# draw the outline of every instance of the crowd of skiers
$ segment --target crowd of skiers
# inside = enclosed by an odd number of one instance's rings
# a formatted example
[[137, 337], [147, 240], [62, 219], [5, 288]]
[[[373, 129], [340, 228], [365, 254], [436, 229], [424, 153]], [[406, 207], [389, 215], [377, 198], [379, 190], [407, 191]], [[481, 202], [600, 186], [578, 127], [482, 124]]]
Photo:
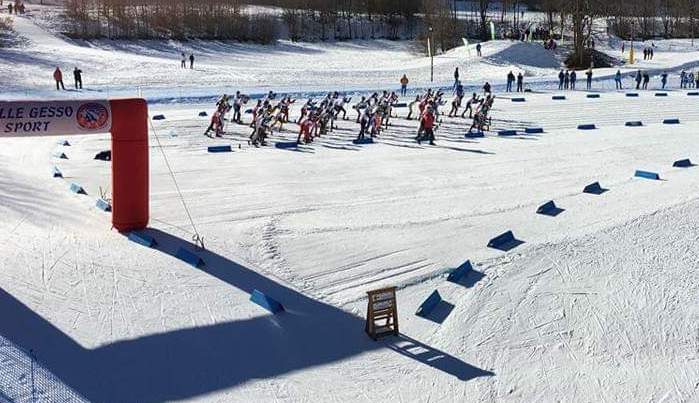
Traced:
[[[348, 119], [346, 106], [351, 102], [352, 98], [343, 96], [333, 91], [318, 101], [310, 98], [300, 106], [300, 117], [294, 122], [299, 126], [296, 144], [307, 144], [335, 129], [335, 121]], [[249, 126], [252, 130], [249, 136], [249, 144], [257, 147], [267, 145], [266, 140], [276, 128], [281, 132], [283, 125], [290, 122], [289, 108], [297, 101], [285, 95], [277, 99], [277, 95], [270, 91], [265, 98], [257, 100], [255, 105], [244, 112], [253, 116]], [[388, 128], [394, 109], [398, 104], [399, 96], [394, 92], [385, 91], [363, 97], [351, 107], [357, 112], [355, 122], [360, 126], [356, 141], [361, 142], [379, 137], [384, 129]], [[418, 129], [415, 139], [418, 143], [427, 142], [434, 146], [436, 129], [440, 120], [440, 107], [447, 104], [444, 91], [429, 89], [415, 98], [409, 105], [399, 105], [408, 107], [407, 120], [418, 119]], [[466, 101], [463, 109], [465, 93], [463, 85], [458, 81], [453, 91], [453, 98], [448, 116], [474, 119], [470, 129], [485, 130], [489, 125], [489, 113], [494, 101], [489, 82], [483, 86], [484, 94], [481, 98], [476, 92]], [[242, 117], [244, 106], [250, 101], [250, 97], [237, 91], [234, 96], [223, 95], [216, 103], [216, 108], [209, 125], [204, 134], [211, 137], [222, 137], [225, 133], [225, 122], [243, 124]], [[225, 118], [232, 110], [232, 115], [229, 119]]]

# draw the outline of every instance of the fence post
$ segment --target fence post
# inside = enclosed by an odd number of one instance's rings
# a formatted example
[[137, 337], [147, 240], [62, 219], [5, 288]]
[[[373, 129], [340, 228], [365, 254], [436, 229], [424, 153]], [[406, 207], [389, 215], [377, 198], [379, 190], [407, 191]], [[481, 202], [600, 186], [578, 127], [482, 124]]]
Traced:
[[34, 356], [33, 350], [30, 349], [29, 353], [30, 357], [31, 384], [32, 402], [36, 403], [36, 399], [35, 392], [36, 392], [35, 387], [34, 366], [35, 359]]

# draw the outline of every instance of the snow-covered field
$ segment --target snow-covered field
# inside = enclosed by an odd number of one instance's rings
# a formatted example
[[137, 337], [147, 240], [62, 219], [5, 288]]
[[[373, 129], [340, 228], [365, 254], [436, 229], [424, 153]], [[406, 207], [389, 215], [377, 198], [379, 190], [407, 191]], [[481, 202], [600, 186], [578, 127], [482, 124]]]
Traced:
[[[414, 143], [415, 123], [399, 117], [374, 145], [354, 146], [357, 124], [341, 120], [337, 130], [298, 150], [247, 147], [248, 127], [230, 125], [226, 139], [215, 141], [201, 135], [209, 122], [197, 114], [212, 105], [181, 102], [152, 104], [150, 113], [166, 115], [151, 130], [151, 234], [160, 242], [156, 249], [145, 248], [110, 230], [110, 216], [93, 207], [101, 188], [110, 188], [110, 164], [91, 159], [109, 146], [109, 136], [69, 137], [70, 147], [58, 146], [55, 138], [1, 139], [0, 163], [0, 335], [37, 357], [56, 377], [89, 400], [114, 402], [207, 401], [262, 402], [456, 402], [467, 401], [696, 402], [699, 398], [699, 167], [673, 169], [672, 162], [686, 157], [699, 162], [699, 99], [676, 89], [661, 99], [646, 91], [631, 99], [597, 82], [602, 98], [589, 100], [583, 92], [568, 93], [566, 101], [553, 101], [548, 88], [558, 71], [536, 57], [538, 51], [505, 41], [488, 44], [484, 60], [465, 59], [465, 48], [436, 58], [437, 78], [446, 85], [457, 63], [470, 83], [495, 80], [526, 62], [538, 81], [524, 105], [502, 97], [494, 104], [494, 130], [544, 127], [545, 134], [501, 137], [492, 132], [482, 139], [465, 139], [466, 120], [445, 118], [433, 147]], [[16, 18], [17, 30], [32, 42], [22, 49], [0, 49], [2, 98], [59, 96], [51, 88], [50, 76], [56, 59], [83, 67], [90, 90], [68, 96], [103, 97], [111, 94], [128, 95], [136, 83], [148, 84], [147, 96], [177, 98], [178, 91], [208, 95], [239, 88], [251, 91], [382, 88], [406, 71], [424, 86], [430, 60], [408, 51], [406, 43], [280, 44], [277, 51], [249, 45], [201, 44], [201, 71], [177, 70], [179, 44], [131, 46], [103, 43], [88, 46], [51, 35], [24, 18]], [[389, 285], [397, 285], [401, 336], [374, 342], [364, 334], [365, 291]], [[192, 231], [163, 158], [166, 154], [207, 250], [199, 252], [207, 265], [196, 269], [173, 257], [179, 246], [191, 247]], [[659, 43], [655, 61], [640, 65], [669, 71], [698, 59], [685, 41]], [[443, 295], [442, 318], [423, 319], [412, 314], [433, 289]], [[255, 288], [280, 300], [288, 311], [275, 317], [247, 300]], [[509, 229], [525, 243], [507, 253], [485, 247], [489, 239]], [[475, 269], [461, 286], [446, 282], [444, 272], [470, 259]], [[555, 218], [535, 214], [538, 205], [553, 199], [564, 211]], [[582, 187], [597, 180], [609, 191], [601, 195], [582, 194]], [[271, 143], [296, 139], [297, 127], [289, 124]], [[661, 181], [633, 178], [636, 169], [660, 172]], [[207, 145], [232, 144], [234, 153], [208, 154]], [[89, 195], [74, 195], [67, 190], [70, 181], [83, 185]], [[598, 131], [577, 131], [577, 124], [597, 123]], [[66, 179], [51, 179], [52, 166], [59, 165]], [[627, 128], [624, 122], [642, 119], [644, 128]], [[681, 125], [662, 125], [664, 118], [680, 118]], [[10, 394], [0, 382], [0, 401]], [[69, 160], [51, 158], [60, 149]], [[12, 361], [0, 359], [1, 374]]]

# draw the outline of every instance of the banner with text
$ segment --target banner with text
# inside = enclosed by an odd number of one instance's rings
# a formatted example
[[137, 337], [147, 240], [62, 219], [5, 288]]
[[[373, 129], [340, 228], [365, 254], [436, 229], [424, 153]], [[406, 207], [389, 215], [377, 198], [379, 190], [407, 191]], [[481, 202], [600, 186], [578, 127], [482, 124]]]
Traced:
[[25, 137], [101, 133], [110, 132], [112, 119], [109, 101], [99, 100], [77, 100], [75, 101], [40, 101], [34, 102], [30, 101], [12, 102], [0, 101], [0, 137]]

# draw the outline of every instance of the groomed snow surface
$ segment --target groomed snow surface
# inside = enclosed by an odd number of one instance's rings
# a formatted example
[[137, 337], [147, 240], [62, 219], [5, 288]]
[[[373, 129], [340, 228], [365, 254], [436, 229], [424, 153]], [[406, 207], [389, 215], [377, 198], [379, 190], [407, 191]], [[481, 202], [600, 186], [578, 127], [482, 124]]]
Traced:
[[[358, 130], [353, 113], [331, 133], [297, 149], [257, 148], [247, 146], [248, 127], [229, 124], [226, 137], [215, 141], [201, 135], [209, 122], [197, 114], [211, 111], [211, 104], [151, 104], [151, 114], [165, 114], [151, 129], [151, 234], [159, 245], [148, 249], [109, 229], [111, 216], [93, 207], [101, 189], [109, 194], [110, 164], [92, 158], [109, 147], [109, 136], [67, 137], [70, 146], [59, 145], [56, 138], [2, 139], [0, 150], [0, 336], [35, 356], [53, 375], [87, 400], [105, 402], [213, 401], [254, 402], [494, 402], [574, 401], [579, 402], [695, 402], [699, 397], [699, 192], [699, 167], [673, 168], [673, 161], [686, 158], [699, 162], [699, 99], [677, 90], [662, 99], [645, 90], [637, 99], [602, 89], [598, 100], [581, 92], [567, 93], [566, 101], [552, 101], [557, 92], [543, 91], [557, 72], [548, 68], [538, 92], [527, 93], [525, 104], [499, 97], [492, 112], [494, 126], [485, 138], [465, 139], [468, 120], [444, 118], [434, 146], [415, 144], [416, 123], [400, 117], [373, 145], [352, 145]], [[364, 334], [365, 291], [385, 286], [397, 286], [401, 336], [374, 342]], [[207, 250], [198, 252], [206, 264], [196, 269], [174, 257], [179, 246], [194, 250], [193, 233], [162, 155], [167, 156], [197, 228], [205, 239]], [[255, 288], [284, 303], [286, 312], [274, 316], [248, 300]], [[412, 314], [434, 289], [444, 297], [439, 316], [419, 317]], [[486, 248], [488, 240], [510, 229], [523, 244], [507, 252]], [[461, 285], [447, 282], [444, 273], [470, 259], [475, 268]], [[99, 51], [103, 65], [118, 66], [127, 54], [140, 59], [139, 51]], [[367, 61], [347, 83], [360, 87], [378, 80]], [[318, 89], [346, 83], [331, 81], [329, 65], [313, 67]], [[497, 130], [544, 127], [544, 134], [497, 137]], [[25, 57], [44, 60], [40, 73], [52, 70], [47, 59], [55, 50], [26, 50]], [[556, 217], [535, 214], [538, 206], [552, 199], [564, 211]], [[29, 371], [6, 353], [0, 344], [0, 368]], [[45, 96], [27, 84], [30, 76], [20, 69], [13, 82], [31, 95]], [[295, 140], [298, 128], [290, 123], [270, 143]], [[11, 395], [0, 376], [0, 400], [32, 401], [30, 395]], [[268, 82], [295, 78], [286, 70], [273, 74], [269, 70], [259, 73]], [[582, 194], [583, 187], [598, 180], [608, 191], [600, 195]], [[636, 169], [659, 172], [661, 181], [633, 178]], [[206, 146], [232, 144], [233, 153], [209, 154]], [[88, 195], [70, 194], [68, 185], [81, 183]], [[298, 46], [335, 46], [348, 55], [364, 55], [340, 44]], [[490, 71], [489, 61], [474, 62], [474, 71]], [[577, 125], [595, 123], [598, 130], [578, 131]], [[65, 178], [51, 178], [52, 166], [59, 166]], [[665, 118], [680, 118], [680, 125], [662, 125]], [[452, 64], [438, 67], [448, 81]], [[199, 83], [202, 93], [213, 90], [214, 83]], [[623, 123], [638, 120], [645, 126], [631, 129]], [[51, 157], [56, 150], [66, 153], [68, 160]], [[386, 77], [400, 73], [397, 63]]]

